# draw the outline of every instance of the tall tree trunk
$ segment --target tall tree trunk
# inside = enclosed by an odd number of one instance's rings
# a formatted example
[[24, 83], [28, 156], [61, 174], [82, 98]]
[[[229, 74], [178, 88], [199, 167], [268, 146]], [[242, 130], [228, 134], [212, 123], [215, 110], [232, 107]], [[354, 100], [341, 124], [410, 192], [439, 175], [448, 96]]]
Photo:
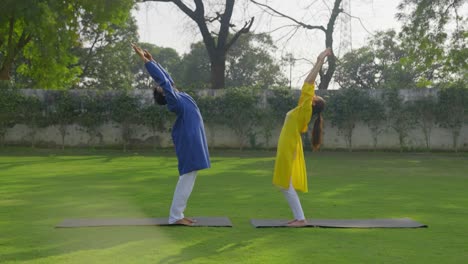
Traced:
[[11, 67], [14, 62], [15, 58], [22, 49], [29, 43], [31, 39], [31, 35], [24, 30], [22, 31], [20, 36], [17, 42], [15, 44], [14, 40], [15, 22], [16, 22], [14, 14], [9, 18], [9, 26], [7, 46], [7, 50], [5, 54], [3, 54], [3, 62], [1, 62], [0, 75], [0, 80], [11, 80], [10, 73]]
[[10, 80], [10, 67], [6, 65], [0, 69], [0, 80]]
[[452, 139], [454, 152], [458, 152], [458, 139], [460, 132], [460, 130], [455, 128], [455, 129], [452, 130]]
[[217, 55], [210, 57], [211, 63], [211, 88], [214, 89], [221, 89], [225, 87], [225, 81], [226, 55], [224, 54], [218, 54], [222, 52], [217, 52], [219, 53], [214, 53]]
[[[325, 41], [326, 47], [333, 48], [333, 35], [335, 24], [339, 14], [344, 11], [340, 7], [342, 0], [335, 0], [334, 7], [326, 28], [325, 35]], [[336, 69], [336, 58], [333, 56], [328, 56], [328, 67], [326, 72], [324, 74], [321, 70], [320, 72], [321, 81], [318, 88], [321, 90], [327, 90], [330, 82]]]
[[[244, 23], [244, 24], [238, 31], [231, 34], [230, 29], [236, 27], [231, 23], [235, 2], [235, 0], [224, 0], [224, 10], [216, 12], [216, 17], [209, 17], [205, 12], [205, 5], [203, 0], [194, 0], [195, 7], [194, 8], [187, 5], [181, 0], [137, 0], [137, 2], [171, 2], [174, 4], [183, 12], [197, 24], [203, 39], [205, 46], [210, 57], [211, 69], [211, 85], [213, 89], [220, 89], [225, 87], [225, 66], [226, 54], [241, 35], [249, 32], [254, 21], [254, 17]], [[218, 33], [211, 32], [208, 25], [212, 24], [214, 22], [219, 22], [220, 24]]]
[[5, 145], [5, 137], [6, 131], [2, 131], [4, 130], [0, 131], [0, 146], [3, 148]]

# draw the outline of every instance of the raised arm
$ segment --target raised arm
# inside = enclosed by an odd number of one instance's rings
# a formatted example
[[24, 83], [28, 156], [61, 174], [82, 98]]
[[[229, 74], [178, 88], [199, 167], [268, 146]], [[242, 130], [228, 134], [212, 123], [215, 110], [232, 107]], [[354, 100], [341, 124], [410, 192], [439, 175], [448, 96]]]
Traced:
[[331, 48], [328, 48], [322, 52], [317, 58], [317, 61], [313, 68], [304, 81], [305, 83], [314, 84], [316, 78], [324, 62], [326, 57], [332, 55], [332, 51]]
[[170, 75], [169, 74], [163, 67], [162, 65], [155, 61], [151, 54], [150, 54], [148, 50], [147, 51], [145, 48], [144, 53], [145, 58], [149, 59], [149, 60], [154, 62], [162, 71], [168, 80], [170, 81], [171, 85], [175, 86], [174, 85], [174, 82]]
[[145, 63], [145, 66], [148, 72], [154, 80], [164, 91], [164, 95], [168, 104], [168, 108], [172, 111], [172, 110], [176, 110], [178, 103], [178, 96], [173, 86], [173, 82], [171, 78], [168, 78], [165, 72], [152, 58], [151, 54], [142, 50], [142, 49], [134, 44], [131, 45], [135, 51], [142, 59]]
[[312, 102], [313, 98], [315, 94], [315, 88], [314, 83], [317, 76], [323, 64], [326, 57], [332, 55], [332, 52], [330, 48], [328, 48], [325, 50], [318, 56], [317, 61], [313, 68], [306, 78], [304, 82], [303, 86], [301, 90], [301, 94], [299, 100], [298, 105], [310, 105]]

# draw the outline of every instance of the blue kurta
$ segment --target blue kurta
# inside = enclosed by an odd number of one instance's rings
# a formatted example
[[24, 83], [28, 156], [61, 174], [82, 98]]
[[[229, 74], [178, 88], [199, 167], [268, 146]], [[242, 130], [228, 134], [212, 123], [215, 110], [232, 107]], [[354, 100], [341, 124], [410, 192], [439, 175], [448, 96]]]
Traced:
[[173, 89], [173, 81], [167, 72], [157, 63], [150, 61], [145, 64], [147, 70], [159, 86], [163, 88], [167, 104], [168, 109], [172, 112], [176, 113], [177, 117], [172, 130], [172, 137], [175, 147], [178, 160], [178, 167], [180, 175], [182, 175], [192, 171], [210, 168], [210, 161], [203, 121], [200, 111], [193, 98], [184, 92], [179, 92]]

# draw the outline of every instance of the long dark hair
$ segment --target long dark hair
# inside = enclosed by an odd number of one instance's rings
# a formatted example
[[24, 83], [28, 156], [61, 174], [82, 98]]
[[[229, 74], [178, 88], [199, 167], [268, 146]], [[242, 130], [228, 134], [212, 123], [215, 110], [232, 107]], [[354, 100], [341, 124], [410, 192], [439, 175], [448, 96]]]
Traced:
[[325, 100], [322, 98], [317, 96], [315, 102], [313, 106], [313, 115], [317, 115], [316, 119], [314, 123], [311, 137], [312, 147], [314, 151], [318, 150], [319, 149], [322, 142], [323, 120], [322, 113], [325, 107]]

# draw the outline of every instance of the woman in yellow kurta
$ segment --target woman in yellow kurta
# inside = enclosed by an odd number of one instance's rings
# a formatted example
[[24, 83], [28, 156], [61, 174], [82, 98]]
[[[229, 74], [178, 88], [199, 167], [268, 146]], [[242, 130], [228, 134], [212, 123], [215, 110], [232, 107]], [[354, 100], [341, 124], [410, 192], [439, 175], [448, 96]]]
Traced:
[[331, 49], [328, 48], [319, 55], [316, 63], [304, 82], [297, 107], [288, 112], [285, 119], [278, 142], [273, 182], [277, 186], [281, 188], [292, 210], [294, 217], [292, 221], [288, 222], [288, 226], [303, 226], [307, 224], [296, 190], [303, 192], [308, 192], [306, 170], [301, 135], [307, 131], [308, 124], [312, 116], [312, 112], [318, 116], [314, 124], [314, 128], [312, 134], [312, 145], [315, 150], [319, 148], [321, 141], [322, 120], [321, 113], [325, 104], [324, 100], [320, 97], [314, 95], [314, 83], [319, 71], [323, 64], [326, 57], [332, 55]]

